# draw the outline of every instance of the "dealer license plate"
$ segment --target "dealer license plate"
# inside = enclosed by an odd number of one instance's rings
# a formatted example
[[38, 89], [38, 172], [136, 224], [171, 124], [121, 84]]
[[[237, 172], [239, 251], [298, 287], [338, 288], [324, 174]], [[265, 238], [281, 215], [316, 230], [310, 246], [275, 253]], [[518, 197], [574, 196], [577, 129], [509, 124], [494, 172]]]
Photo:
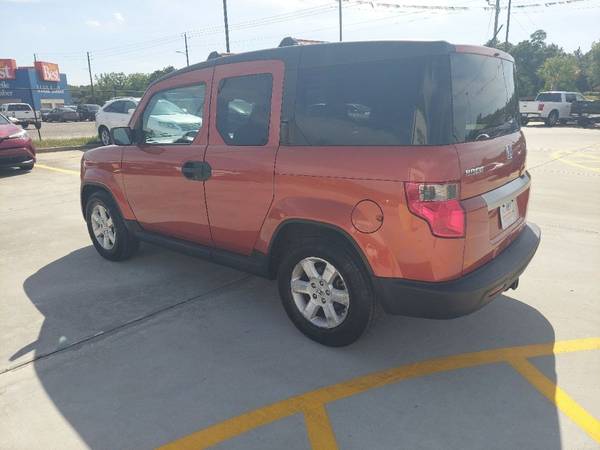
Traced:
[[499, 209], [500, 216], [500, 220], [502, 229], [505, 229], [509, 227], [517, 220], [518, 216], [517, 204], [514, 198], [511, 200], [502, 204]]

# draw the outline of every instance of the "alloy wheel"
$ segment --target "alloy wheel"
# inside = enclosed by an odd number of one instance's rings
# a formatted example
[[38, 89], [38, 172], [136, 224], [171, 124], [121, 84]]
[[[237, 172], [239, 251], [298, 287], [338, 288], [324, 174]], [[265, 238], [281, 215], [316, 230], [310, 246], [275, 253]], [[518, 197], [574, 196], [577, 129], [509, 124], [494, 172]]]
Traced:
[[116, 233], [113, 221], [107, 209], [102, 204], [96, 204], [93, 209], [91, 215], [91, 222], [92, 228], [96, 241], [106, 250], [111, 250], [115, 246], [116, 240]]
[[346, 319], [350, 302], [350, 295], [346, 284], [341, 274], [335, 266], [322, 258], [314, 257], [306, 257], [296, 264], [292, 272], [290, 284], [293, 300], [300, 313], [311, 323], [320, 328], [330, 329], [338, 326]]

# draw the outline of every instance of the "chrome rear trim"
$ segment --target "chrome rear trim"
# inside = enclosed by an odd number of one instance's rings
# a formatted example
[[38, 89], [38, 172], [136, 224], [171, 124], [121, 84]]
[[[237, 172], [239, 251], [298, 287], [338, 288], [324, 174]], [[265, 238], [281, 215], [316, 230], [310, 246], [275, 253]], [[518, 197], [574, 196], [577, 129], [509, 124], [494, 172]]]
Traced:
[[513, 198], [515, 198], [530, 187], [531, 181], [530, 175], [527, 171], [524, 175], [496, 189], [482, 195], [483, 198], [487, 205], [488, 211], [494, 210], [494, 209], [499, 207], [504, 203]]

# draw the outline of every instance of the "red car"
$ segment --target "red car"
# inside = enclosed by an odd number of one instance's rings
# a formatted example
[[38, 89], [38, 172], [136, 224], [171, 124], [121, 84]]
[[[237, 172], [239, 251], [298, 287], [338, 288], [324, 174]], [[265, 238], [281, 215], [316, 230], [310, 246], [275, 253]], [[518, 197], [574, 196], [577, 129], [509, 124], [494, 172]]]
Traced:
[[389, 313], [446, 319], [475, 311], [510, 288], [516, 289], [520, 276], [536, 252], [540, 239], [540, 229], [526, 220], [531, 178], [525, 168], [526, 144], [520, 126], [513, 57], [497, 49], [436, 42], [401, 42], [385, 41], [285, 46], [256, 52], [214, 58], [167, 75], [149, 87], [126, 128], [112, 129], [113, 145], [89, 151], [82, 158], [81, 205], [92, 242], [103, 258], [123, 261], [134, 253], [140, 240], [155, 243], [278, 280], [281, 299], [292, 322], [311, 339], [336, 347], [354, 342], [367, 327], [378, 303]]
[[14, 124], [6, 117], [0, 114], [0, 167], [17, 167], [28, 171], [33, 169], [36, 160], [34, 147], [31, 139], [25, 130]]

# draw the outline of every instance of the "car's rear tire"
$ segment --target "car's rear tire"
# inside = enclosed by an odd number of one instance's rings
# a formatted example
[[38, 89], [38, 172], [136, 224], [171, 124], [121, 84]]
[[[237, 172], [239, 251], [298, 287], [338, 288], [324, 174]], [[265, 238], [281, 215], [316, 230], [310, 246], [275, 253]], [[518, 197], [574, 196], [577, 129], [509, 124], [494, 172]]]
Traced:
[[23, 129], [27, 129], [29, 127], [29, 123], [27, 122], [23, 122], [22, 121], [21, 126]]
[[34, 168], [34, 164], [33, 162], [31, 163], [22, 164], [18, 167], [22, 170], [25, 171], [30, 171]]
[[551, 111], [549, 115], [545, 121], [545, 125], [548, 127], [552, 127], [555, 126], [559, 119], [559, 115], [558, 111], [554, 110], [552, 111]]
[[348, 345], [354, 342], [363, 334], [370, 324], [375, 313], [376, 299], [368, 276], [361, 263], [352, 251], [334, 241], [309, 240], [301, 242], [285, 251], [280, 263], [278, 273], [278, 285], [282, 302], [287, 314], [296, 327], [309, 338], [326, 346], [338, 347]]
[[521, 125], [525, 126], [529, 123], [529, 119], [527, 118], [521, 118]]
[[107, 127], [101, 126], [99, 129], [99, 138], [103, 145], [110, 145], [112, 142], [111, 135], [110, 137], [110, 132]]
[[100, 255], [108, 260], [117, 261], [125, 260], [131, 257], [139, 247], [139, 240], [133, 236], [126, 227], [123, 219], [117, 206], [109, 194], [103, 191], [99, 191], [92, 194], [87, 201], [85, 211], [85, 215], [88, 231], [93, 244]]

